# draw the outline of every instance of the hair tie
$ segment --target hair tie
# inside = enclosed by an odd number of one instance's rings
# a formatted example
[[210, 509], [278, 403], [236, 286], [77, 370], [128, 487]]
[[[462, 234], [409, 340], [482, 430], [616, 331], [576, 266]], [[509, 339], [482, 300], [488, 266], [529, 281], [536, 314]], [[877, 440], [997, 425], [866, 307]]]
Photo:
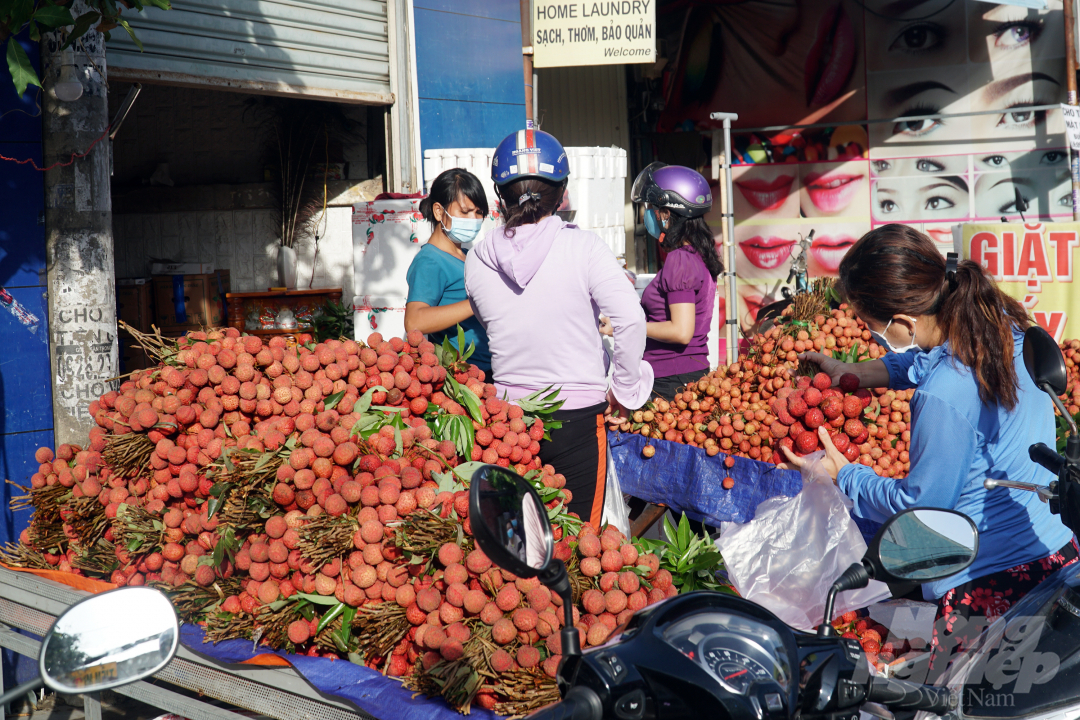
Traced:
[[522, 205], [526, 202], [530, 200], [540, 201], [542, 196], [538, 193], [533, 191], [527, 191], [520, 196], [518, 202], [518, 206]]
[[949, 286], [949, 290], [952, 291], [956, 289], [957, 285], [957, 279], [956, 275], [959, 259], [958, 254], [950, 251], [946, 256], [946, 270], [945, 275]]

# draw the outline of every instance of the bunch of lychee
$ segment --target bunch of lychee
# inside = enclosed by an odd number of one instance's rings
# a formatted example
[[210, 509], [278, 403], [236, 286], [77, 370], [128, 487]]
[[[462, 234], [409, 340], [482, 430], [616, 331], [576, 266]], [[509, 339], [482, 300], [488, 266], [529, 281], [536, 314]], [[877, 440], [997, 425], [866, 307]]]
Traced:
[[[909, 466], [908, 445], [910, 438], [910, 390], [894, 391], [886, 388], [860, 389], [857, 376], [845, 377], [836, 388], [827, 374], [801, 375], [797, 353], [814, 350], [827, 353], [837, 348], [872, 358], [884, 355], [860, 321], [846, 308], [834, 310], [829, 317], [817, 316], [812, 324], [788, 336], [778, 325], [755, 337], [749, 350], [735, 363], [721, 367], [689, 385], [670, 402], [659, 398], [634, 414], [620, 429], [641, 434], [651, 440], [665, 440], [703, 448], [710, 457], [721, 453], [776, 463], [786, 460], [779, 446], [785, 445], [800, 455], [822, 448], [817, 428], [826, 426], [835, 446], [851, 461], [864, 463], [883, 476], [904, 477]], [[655, 454], [651, 444], [644, 447], [646, 459]]]
[[832, 622], [833, 626], [843, 637], [858, 640], [869, 661], [877, 671], [883, 672], [886, 665], [895, 665], [910, 662], [929, 651], [929, 644], [923, 637], [902, 638], [894, 636], [886, 626], [873, 620], [865, 611], [848, 611]]

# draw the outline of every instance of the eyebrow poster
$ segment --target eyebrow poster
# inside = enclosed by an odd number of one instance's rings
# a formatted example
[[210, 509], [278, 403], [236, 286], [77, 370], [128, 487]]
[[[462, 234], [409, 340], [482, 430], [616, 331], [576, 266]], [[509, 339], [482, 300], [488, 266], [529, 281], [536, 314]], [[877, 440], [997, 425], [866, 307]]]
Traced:
[[[657, 129], [716, 128], [708, 114], [719, 109], [740, 114], [732, 135], [736, 262], [740, 326], [749, 331], [762, 307], [781, 298], [793, 260], [801, 254], [800, 240], [815, 232], [806, 259], [810, 277], [835, 276], [846, 251], [870, 228], [893, 222], [912, 224], [930, 236], [943, 253], [953, 249], [952, 226], [961, 223], [1023, 223], [1072, 221], [1068, 154], [1061, 112], [1051, 106], [1066, 100], [1063, 0], [1049, 0], [1045, 10], [973, 0], [750, 0], [731, 2], [660, 4], [658, 12], [678, 15], [680, 28], [666, 82], [667, 102]], [[709, 217], [719, 242], [721, 219], [718, 205]]]

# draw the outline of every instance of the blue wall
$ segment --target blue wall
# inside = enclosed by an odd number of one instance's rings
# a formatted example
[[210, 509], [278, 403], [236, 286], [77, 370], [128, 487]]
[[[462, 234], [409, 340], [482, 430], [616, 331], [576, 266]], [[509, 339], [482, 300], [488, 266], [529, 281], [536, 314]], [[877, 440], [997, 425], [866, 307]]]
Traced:
[[[41, 321], [34, 333], [0, 305], [0, 435], [0, 482], [7, 479], [26, 485], [38, 466], [33, 457], [37, 447], [54, 444], [49, 367], [45, 273], [45, 235], [43, 223], [43, 174], [29, 165], [0, 159], [0, 286]], [[40, 89], [31, 86], [21, 99], [16, 95], [5, 63], [0, 65], [0, 155], [17, 160], [32, 158], [40, 167], [42, 126], [38, 104]], [[30, 513], [24, 510], [16, 516], [8, 509], [13, 487], [4, 482], [0, 492], [0, 543], [14, 540], [26, 525]], [[37, 44], [24, 40], [22, 44], [37, 67], [38, 57]]]
[[521, 43], [520, 8], [518, 0], [414, 0], [421, 149], [466, 148], [492, 148], [507, 135], [524, 127], [525, 115]]

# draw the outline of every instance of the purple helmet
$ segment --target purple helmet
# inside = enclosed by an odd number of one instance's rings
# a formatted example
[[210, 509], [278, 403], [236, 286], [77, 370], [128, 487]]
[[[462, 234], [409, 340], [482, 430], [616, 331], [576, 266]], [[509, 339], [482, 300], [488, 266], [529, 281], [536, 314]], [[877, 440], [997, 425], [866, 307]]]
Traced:
[[701, 174], [687, 167], [681, 166], [671, 166], [655, 161], [640, 172], [634, 182], [631, 194], [631, 201], [637, 203], [646, 203], [655, 207], [663, 207], [680, 216], [691, 218], [703, 216], [712, 206], [712, 197], [709, 183]]

